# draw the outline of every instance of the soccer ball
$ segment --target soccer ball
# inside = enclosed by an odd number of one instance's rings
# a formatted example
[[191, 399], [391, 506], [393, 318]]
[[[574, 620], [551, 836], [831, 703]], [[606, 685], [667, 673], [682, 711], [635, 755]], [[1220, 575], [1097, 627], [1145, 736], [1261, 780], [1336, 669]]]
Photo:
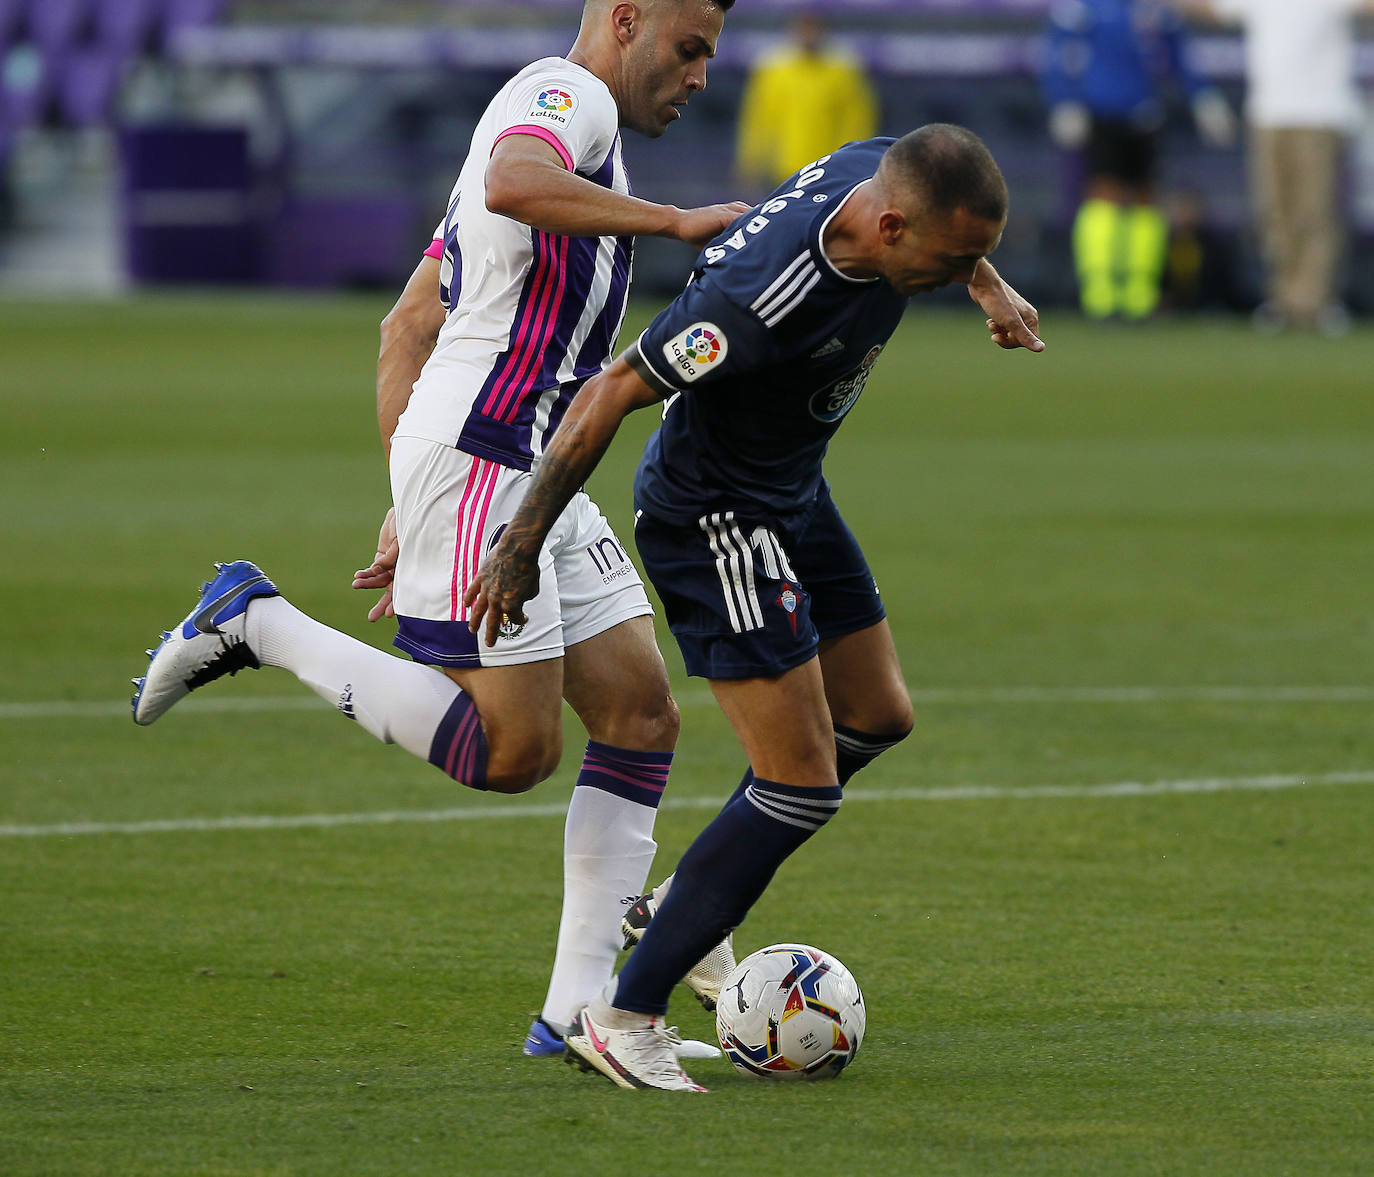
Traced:
[[723, 982], [716, 1010], [716, 1028], [722, 1050], [738, 1070], [747, 1075], [770, 1078], [804, 1079], [833, 1077], [852, 1061], [861, 1044], [866, 1024], [864, 999], [855, 978], [835, 957], [808, 945], [784, 943], [763, 948], [741, 960]]

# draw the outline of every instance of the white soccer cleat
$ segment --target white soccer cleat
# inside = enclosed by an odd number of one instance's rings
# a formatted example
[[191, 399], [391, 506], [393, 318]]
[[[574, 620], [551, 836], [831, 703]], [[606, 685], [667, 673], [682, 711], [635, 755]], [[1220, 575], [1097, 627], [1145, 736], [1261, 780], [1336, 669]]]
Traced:
[[704, 1060], [722, 1057], [722, 1051], [717, 1047], [705, 1041], [681, 1038], [676, 1027], [668, 1027], [665, 1032], [671, 1040], [675, 1056], [679, 1061], [688, 1060]]
[[[565, 1049], [564, 1038], [555, 1027], [541, 1016], [532, 1023], [521, 1051], [526, 1057], [542, 1057], [556, 1054], [562, 1057]], [[712, 1044], [698, 1040], [680, 1038], [675, 1027], [670, 1027], [667, 1031], [673, 1042], [674, 1053], [679, 1060], [690, 1059], [711, 1059], [721, 1057], [722, 1051]]]
[[696, 1083], [680, 1067], [676, 1048], [683, 1043], [674, 1030], [665, 1026], [662, 1017], [643, 1015], [642, 1024], [632, 1028], [616, 1028], [606, 1025], [603, 1019], [612, 1014], [624, 1018], [623, 1011], [611, 1011], [602, 999], [598, 998], [576, 1015], [565, 1039], [565, 1061], [587, 1072], [598, 1072], [622, 1088], [696, 1092], [706, 1092], [706, 1088]]
[[246, 642], [246, 613], [249, 602], [255, 598], [280, 595], [277, 588], [259, 568], [247, 561], [216, 564], [217, 575], [201, 589], [201, 597], [191, 612], [174, 630], [163, 633], [161, 643], [148, 653], [151, 661], [144, 677], [132, 680], [136, 689], [132, 701], [133, 720], [140, 725], [150, 724], [191, 691], [226, 674], [232, 675], [245, 668], [257, 669], [261, 664]]
[[[736, 964], [732, 932], [701, 959], [683, 979], [707, 1011], [715, 1011], [723, 981], [734, 969]], [[625, 938], [624, 947], [628, 949], [637, 945], [655, 914], [671, 883], [671, 877], [656, 889], [641, 896], [630, 906], [622, 920], [621, 930]]]

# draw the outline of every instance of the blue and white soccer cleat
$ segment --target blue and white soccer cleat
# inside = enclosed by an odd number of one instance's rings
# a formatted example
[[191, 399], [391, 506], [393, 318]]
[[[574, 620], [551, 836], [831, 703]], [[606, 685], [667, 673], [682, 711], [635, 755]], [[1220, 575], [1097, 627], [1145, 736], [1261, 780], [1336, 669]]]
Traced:
[[564, 1039], [541, 1016], [532, 1023], [521, 1051], [525, 1056], [536, 1057], [562, 1054], [564, 1050]]
[[195, 607], [174, 630], [163, 633], [161, 643], [148, 653], [150, 661], [145, 677], [132, 680], [136, 689], [132, 701], [133, 720], [140, 725], [151, 724], [189, 692], [227, 674], [232, 675], [245, 668], [257, 669], [261, 664], [248, 646], [245, 636], [247, 606], [252, 599], [279, 595], [279, 590], [259, 568], [246, 560], [216, 564], [217, 574], [203, 589]]

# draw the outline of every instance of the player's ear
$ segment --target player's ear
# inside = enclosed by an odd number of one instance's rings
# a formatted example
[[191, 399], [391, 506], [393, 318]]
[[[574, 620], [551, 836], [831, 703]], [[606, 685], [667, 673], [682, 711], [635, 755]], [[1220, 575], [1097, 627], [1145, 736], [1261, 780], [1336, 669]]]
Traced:
[[628, 44], [635, 36], [641, 24], [641, 13], [638, 5], [628, 0], [615, 4], [611, 11], [610, 17], [618, 39], [623, 44]]
[[898, 209], [888, 208], [879, 213], [878, 226], [879, 237], [884, 245], [889, 246], [897, 244], [907, 232], [909, 227], [905, 217]]

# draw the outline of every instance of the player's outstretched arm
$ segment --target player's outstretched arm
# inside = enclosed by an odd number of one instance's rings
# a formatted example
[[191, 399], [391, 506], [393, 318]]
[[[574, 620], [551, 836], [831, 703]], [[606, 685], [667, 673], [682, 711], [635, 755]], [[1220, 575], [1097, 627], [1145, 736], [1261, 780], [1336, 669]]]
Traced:
[[522, 606], [539, 592], [538, 556], [546, 536], [571, 499], [599, 463], [624, 417], [634, 410], [662, 399], [630, 367], [623, 357], [585, 384], [571, 403], [567, 413], [541, 459], [525, 497], [502, 536], [465, 592], [470, 631], [477, 634], [485, 622], [485, 645], [493, 646], [504, 618], [520, 624], [526, 621]]
[[1005, 283], [992, 265], [984, 258], [978, 262], [968, 286], [970, 296], [984, 311], [993, 342], [1005, 349], [1025, 348], [1034, 352], [1044, 351], [1045, 345], [1038, 336], [1039, 317], [1036, 308]]
[[485, 194], [487, 209], [549, 233], [576, 237], [639, 235], [654, 235], [678, 239], [701, 247], [751, 206], [738, 202], [687, 209], [654, 203], [612, 191], [569, 171], [556, 150], [542, 138], [516, 133], [498, 142], [485, 171]]

